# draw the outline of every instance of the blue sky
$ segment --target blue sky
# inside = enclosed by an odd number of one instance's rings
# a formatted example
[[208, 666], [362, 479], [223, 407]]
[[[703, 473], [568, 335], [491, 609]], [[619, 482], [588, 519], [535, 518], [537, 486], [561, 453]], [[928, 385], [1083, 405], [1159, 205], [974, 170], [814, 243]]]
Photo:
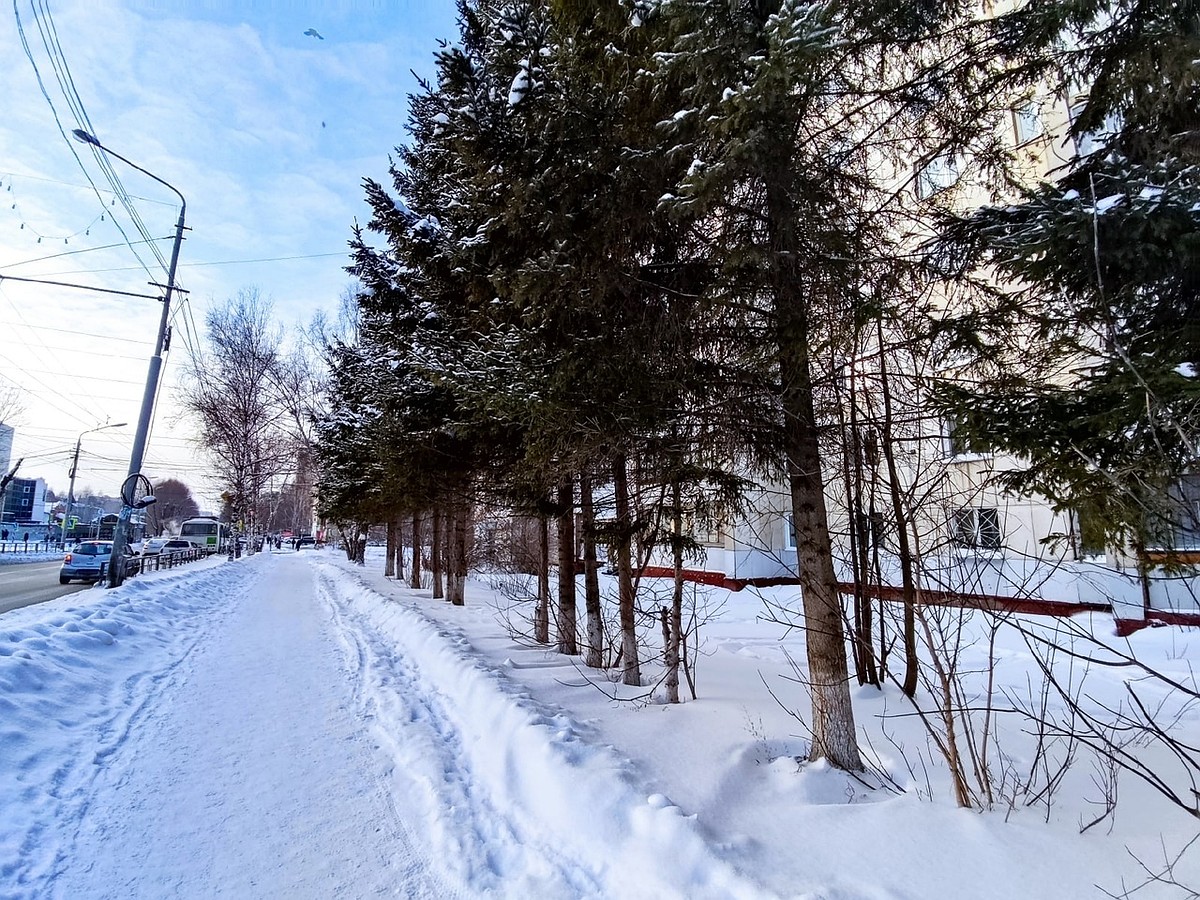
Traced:
[[[257, 3], [108, 0], [21, 0], [0, 12], [0, 95], [6, 98], [0, 124], [0, 275], [46, 278], [152, 295], [166, 273], [120, 205], [88, 149], [62, 135], [87, 124], [105, 145], [175, 186], [186, 198], [188, 235], [180, 256], [179, 281], [189, 294], [174, 311], [174, 340], [143, 471], [153, 478], [178, 477], [205, 495], [204, 463], [171, 396], [194, 327], [202, 328], [206, 309], [251, 286], [273, 299], [276, 318], [287, 328], [307, 323], [318, 309], [333, 311], [349, 280], [342, 270], [351, 223], [369, 218], [360, 184], [364, 175], [386, 181], [389, 153], [405, 139], [408, 94], [417, 89], [411, 69], [428, 78], [438, 39], [457, 35], [452, 2]], [[157, 301], [0, 280], [0, 386], [17, 383], [24, 398], [12, 457], [26, 456], [19, 475], [44, 477], [52, 488], [65, 492], [70, 454], [80, 433], [108, 421], [130, 425], [85, 437], [76, 488], [113, 492], [124, 475], [158, 319]], [[170, 192], [118, 162], [114, 170], [165, 261], [179, 206]], [[81, 104], [67, 100], [71, 84]]]

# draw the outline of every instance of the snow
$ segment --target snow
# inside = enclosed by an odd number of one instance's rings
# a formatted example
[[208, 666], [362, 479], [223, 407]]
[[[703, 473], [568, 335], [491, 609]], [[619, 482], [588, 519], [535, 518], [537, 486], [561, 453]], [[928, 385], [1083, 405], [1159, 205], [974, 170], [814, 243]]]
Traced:
[[27, 552], [23, 544], [11, 544], [0, 546], [0, 566], [32, 562], [42, 562], [54, 560], [61, 560], [64, 554], [63, 550], [53, 549], [42, 549], [44, 545], [31, 546]]
[[1174, 371], [1183, 376], [1189, 378], [1196, 378], [1196, 367], [1193, 363], [1185, 362], [1175, 367]]
[[514, 107], [519, 104], [529, 90], [530, 82], [529, 60], [525, 59], [520, 62], [518, 70], [513, 79], [508, 96], [507, 102], [510, 107]]
[[1095, 204], [1094, 211], [1099, 214], [1103, 214], [1123, 203], [1126, 199], [1125, 195], [1121, 194], [1114, 194], [1099, 199]]
[[[469, 581], [467, 607], [452, 607], [383, 577], [380, 555], [357, 568], [337, 553], [287, 551], [141, 576], [114, 590], [90, 590], [0, 616], [0, 897], [288, 896], [743, 898], [1083, 898], [1126, 889], [1145, 879], [1136, 860], [1155, 866], [1196, 834], [1194, 824], [1131, 779], [1122, 783], [1119, 812], [1110, 826], [1078, 834], [1094, 771], [1082, 761], [1067, 774], [1053, 810], [1015, 807], [982, 813], [953, 807], [948, 780], [910, 707], [895, 689], [856, 688], [854, 698], [864, 751], [898, 787], [887, 790], [877, 773], [856, 778], [806, 761], [803, 696], [792, 661], [804, 659], [803, 634], [766, 620], [764, 602], [791, 602], [787, 587], [756, 595], [698, 588], [691, 594], [707, 618], [697, 670], [699, 700], [662, 704], [656, 686], [628, 687], [520, 637], [528, 606], [510, 586]], [[1135, 634], [1139, 656], [1175, 677], [1187, 677], [1193, 632], [1173, 627]], [[1029, 650], [1017, 636], [1001, 631], [996, 681], [1015, 694], [1033, 668]], [[1098, 703], [1118, 699], [1130, 674], [1105, 668], [1088, 688]], [[1001, 716], [997, 738], [1019, 769], [1023, 722]], [[975, 622], [968, 622], [964, 670], [981, 667]], [[1173, 727], [1194, 743], [1200, 726], [1189, 708]], [[1200, 884], [1200, 865], [1185, 855], [1174, 877]], [[1137, 892], [1138, 898], [1177, 896], [1161, 883]]]

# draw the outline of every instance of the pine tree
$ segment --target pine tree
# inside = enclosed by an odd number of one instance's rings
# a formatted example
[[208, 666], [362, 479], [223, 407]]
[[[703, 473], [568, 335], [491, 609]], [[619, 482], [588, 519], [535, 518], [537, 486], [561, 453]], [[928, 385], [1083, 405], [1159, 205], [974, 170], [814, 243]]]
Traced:
[[939, 395], [945, 411], [974, 440], [1020, 456], [1028, 464], [1004, 477], [1009, 488], [1046, 495], [1058, 509], [1074, 509], [1109, 546], [1129, 543], [1144, 563], [1147, 544], [1167, 542], [1177, 510], [1171, 491], [1179, 476], [1195, 468], [1200, 420], [1200, 298], [1200, 95], [1194, 61], [1200, 57], [1200, 5], [1126, 0], [1113, 3], [1047, 3], [1026, 6], [998, 19], [997, 30], [1014, 77], [1042, 80], [1073, 106], [1070, 136], [1080, 154], [1069, 168], [1026, 191], [1012, 204], [988, 206], [947, 224], [933, 258], [942, 270], [988, 265], [1005, 289], [978, 297], [974, 308], [951, 324], [956, 346], [976, 383], [946, 383]]

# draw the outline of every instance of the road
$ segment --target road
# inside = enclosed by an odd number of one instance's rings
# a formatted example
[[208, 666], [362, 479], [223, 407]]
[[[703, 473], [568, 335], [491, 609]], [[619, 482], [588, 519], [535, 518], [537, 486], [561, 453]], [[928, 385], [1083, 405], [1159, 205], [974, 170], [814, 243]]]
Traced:
[[61, 560], [52, 560], [47, 562], [13, 564], [0, 566], [0, 613], [46, 601], [90, 587], [86, 584], [76, 582], [66, 585], [58, 584], [58, 572], [61, 566]]

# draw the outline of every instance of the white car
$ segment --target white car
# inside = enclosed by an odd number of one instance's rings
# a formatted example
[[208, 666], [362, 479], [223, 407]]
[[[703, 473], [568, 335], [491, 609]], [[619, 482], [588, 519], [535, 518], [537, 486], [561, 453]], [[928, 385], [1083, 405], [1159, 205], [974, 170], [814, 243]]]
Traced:
[[146, 556], [151, 556], [159, 554], [167, 542], [172, 539], [169, 537], [158, 537], [147, 539], [144, 543], [141, 550], [141, 555]]

